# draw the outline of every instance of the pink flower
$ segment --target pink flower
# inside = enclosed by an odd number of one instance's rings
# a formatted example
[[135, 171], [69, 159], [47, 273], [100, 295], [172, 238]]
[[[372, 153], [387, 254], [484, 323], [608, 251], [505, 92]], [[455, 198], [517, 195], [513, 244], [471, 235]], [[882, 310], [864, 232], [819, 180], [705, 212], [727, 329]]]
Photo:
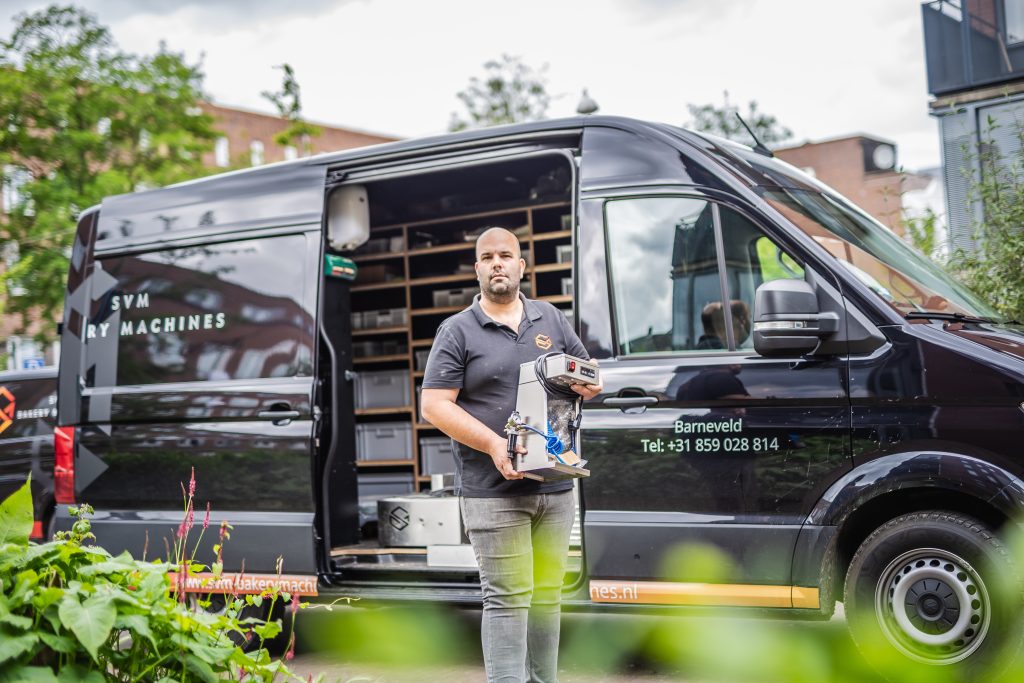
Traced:
[[293, 594], [291, 599], [290, 610], [293, 615], [299, 610], [299, 596]]
[[284, 657], [287, 662], [293, 659], [295, 655], [295, 634], [293, 633], [290, 638], [289, 647]]
[[194, 495], [196, 487], [194, 472], [194, 466], [191, 469], [191, 474], [189, 484], [188, 492], [188, 496], [191, 497]]
[[204, 519], [202, 528], [204, 531], [208, 528], [210, 519], [211, 509], [211, 505], [208, 501], [206, 508], [206, 513]]

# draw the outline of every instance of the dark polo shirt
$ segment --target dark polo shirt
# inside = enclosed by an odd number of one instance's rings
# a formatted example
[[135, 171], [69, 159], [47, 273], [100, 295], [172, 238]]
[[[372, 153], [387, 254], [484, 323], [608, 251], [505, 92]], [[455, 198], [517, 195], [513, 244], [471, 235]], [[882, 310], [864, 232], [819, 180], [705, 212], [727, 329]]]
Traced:
[[[445, 320], [438, 329], [426, 366], [423, 387], [431, 389], [460, 389], [456, 403], [503, 438], [505, 424], [516, 406], [520, 364], [533, 361], [540, 355], [551, 352], [565, 352], [581, 358], [590, 358], [583, 345], [560, 310], [546, 302], [530, 300], [519, 294], [524, 304], [523, 316], [518, 332], [489, 318], [481, 307], [479, 293], [471, 306]], [[571, 480], [540, 482], [532, 480], [505, 480], [495, 467], [490, 456], [452, 440], [456, 467], [455, 490], [458, 495], [469, 497], [500, 497], [554, 492], [572, 489]]]

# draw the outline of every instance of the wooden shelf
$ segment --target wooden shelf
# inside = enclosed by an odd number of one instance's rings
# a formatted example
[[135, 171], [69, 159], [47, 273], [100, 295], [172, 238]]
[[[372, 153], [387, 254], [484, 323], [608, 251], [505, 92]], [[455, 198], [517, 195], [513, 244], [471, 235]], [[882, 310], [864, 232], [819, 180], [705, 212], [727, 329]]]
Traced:
[[394, 288], [404, 287], [408, 281], [404, 279], [378, 283], [366, 284], [360, 285], [356, 285], [351, 288], [351, 292], [359, 292], [370, 291]]
[[417, 483], [430, 483], [431, 481], [431, 476], [429, 475], [421, 475], [416, 478]]
[[434, 341], [434, 337], [429, 339], [413, 339], [410, 343], [412, 347], [432, 346]]
[[413, 286], [436, 284], [466, 281], [471, 281], [476, 282], [476, 272], [469, 273], [460, 273], [449, 275], [418, 278], [410, 279], [409, 284]]
[[542, 241], [566, 238], [571, 238], [572, 234], [572, 230], [559, 230], [561, 231], [551, 232], [534, 233], [532, 237], [532, 241]]
[[408, 332], [408, 326], [394, 326], [396, 327], [376, 328], [372, 328], [353, 330], [352, 333], [352, 337], [364, 336], [403, 333]]
[[564, 303], [572, 303], [573, 299], [573, 295], [554, 295], [552, 296], [545, 296], [539, 297], [539, 299], [553, 304]]
[[411, 413], [413, 409], [412, 406], [398, 406], [396, 407], [362, 408], [354, 411], [356, 416], [384, 415], [393, 414]]
[[407, 460], [356, 460], [357, 467], [377, 467], [400, 466], [411, 465], [415, 463], [411, 458]]
[[572, 267], [572, 263], [549, 263], [537, 265], [533, 268], [534, 272], [540, 273], [564, 271], [571, 271]]
[[429, 254], [474, 250], [475, 246], [475, 242], [466, 242], [464, 243], [457, 243], [440, 245], [432, 247], [423, 247], [410, 250], [407, 254], [412, 257]]
[[462, 305], [458, 306], [454, 306], [438, 307], [418, 309], [411, 309], [410, 314], [414, 316], [419, 315], [433, 315], [449, 313], [455, 313], [461, 311], [467, 307], [466, 305]]
[[353, 358], [353, 364], [364, 364], [386, 362], [406, 360], [405, 361], [411, 360], [408, 353], [401, 354], [385, 355], [373, 356], [357, 357]]
[[398, 259], [404, 257], [404, 251], [400, 251], [398, 252], [392, 252], [376, 253], [361, 255], [353, 255], [349, 258], [354, 261], [357, 265], [391, 259]]
[[373, 227], [372, 231], [382, 231], [404, 226], [411, 228], [423, 226], [458, 222], [466, 220], [518, 213], [560, 207], [570, 207], [570, 201], [559, 201], [527, 205], [518, 204], [504, 208], [487, 211], [423, 220]]
[[416, 378], [421, 378], [425, 376], [425, 372], [423, 371], [414, 371], [413, 373], [413, 377]]

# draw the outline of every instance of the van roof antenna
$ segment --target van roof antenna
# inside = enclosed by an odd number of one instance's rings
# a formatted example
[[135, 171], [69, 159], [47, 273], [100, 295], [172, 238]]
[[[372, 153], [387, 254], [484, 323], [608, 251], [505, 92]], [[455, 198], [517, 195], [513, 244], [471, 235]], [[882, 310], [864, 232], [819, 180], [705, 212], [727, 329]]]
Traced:
[[761, 142], [752, 130], [747, 124], [738, 112], [735, 112], [736, 117], [747, 131], [755, 143], [753, 149], [755, 152], [774, 159], [774, 153]]

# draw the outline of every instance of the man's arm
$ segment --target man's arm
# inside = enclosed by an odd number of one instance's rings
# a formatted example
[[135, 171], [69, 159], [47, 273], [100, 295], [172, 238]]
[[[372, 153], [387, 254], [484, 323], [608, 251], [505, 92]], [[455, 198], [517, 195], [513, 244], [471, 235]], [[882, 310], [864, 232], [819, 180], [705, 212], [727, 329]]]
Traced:
[[[507, 441], [455, 403], [460, 389], [423, 388], [421, 394], [422, 414], [425, 419], [447, 435], [460, 443], [489, 455], [495, 466], [507, 480], [523, 478], [523, 474], [515, 471], [507, 452]], [[517, 446], [517, 452], [524, 454], [528, 451], [522, 446]]]

